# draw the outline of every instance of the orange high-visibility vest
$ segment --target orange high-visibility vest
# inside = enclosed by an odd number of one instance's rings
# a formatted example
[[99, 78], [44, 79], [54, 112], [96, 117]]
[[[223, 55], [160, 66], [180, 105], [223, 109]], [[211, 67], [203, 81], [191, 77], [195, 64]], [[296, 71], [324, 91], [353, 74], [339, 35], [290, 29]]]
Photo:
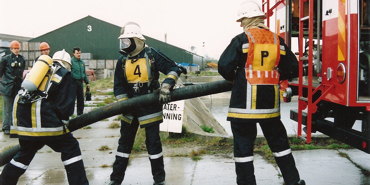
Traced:
[[243, 53], [248, 53], [245, 69], [246, 78], [251, 85], [279, 85], [279, 74], [277, 70], [276, 71], [280, 58], [280, 53], [286, 51], [280, 51], [280, 44], [279, 37], [271, 31], [264, 29], [257, 29], [251, 29], [245, 32], [248, 38], [249, 43], [243, 45]]

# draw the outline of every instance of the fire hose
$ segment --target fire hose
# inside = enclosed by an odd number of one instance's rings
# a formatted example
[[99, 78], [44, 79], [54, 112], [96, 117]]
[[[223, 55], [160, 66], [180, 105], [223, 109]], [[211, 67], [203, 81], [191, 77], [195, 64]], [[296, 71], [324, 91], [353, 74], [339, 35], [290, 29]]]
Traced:
[[[140, 107], [144, 107], [151, 104], [158, 102], [159, 96], [158, 92], [148, 94], [137, 97], [131, 98], [124, 101], [115, 102], [102, 107], [96, 109], [72, 119], [69, 122], [68, 129], [72, 132], [79, 129], [91, 124], [99, 121], [116, 115], [121, 114], [129, 113], [133, 108]], [[232, 87], [231, 83], [225, 80], [218, 81], [212, 82], [196, 85], [187, 86], [182, 88], [174, 89], [171, 93], [171, 101], [175, 101], [194, 98], [223, 92], [230, 91]], [[18, 152], [21, 146], [17, 145], [5, 151], [0, 154], [0, 166], [7, 164]]]

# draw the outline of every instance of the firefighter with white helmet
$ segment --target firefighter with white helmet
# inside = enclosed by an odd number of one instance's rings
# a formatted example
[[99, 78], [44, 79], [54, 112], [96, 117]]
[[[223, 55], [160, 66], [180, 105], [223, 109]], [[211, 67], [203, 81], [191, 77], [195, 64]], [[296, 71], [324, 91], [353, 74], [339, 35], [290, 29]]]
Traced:
[[[41, 55], [28, 75], [36, 75], [28, 79], [31, 83], [39, 84], [40, 79], [47, 79], [40, 84], [36, 90], [20, 92], [16, 97], [13, 116], [14, 121], [11, 127], [11, 137], [18, 137], [20, 146], [20, 150], [10, 162], [3, 169], [1, 176], [3, 184], [12, 185], [16, 185], [20, 176], [25, 172], [38, 150], [47, 145], [55, 151], [61, 153], [61, 158], [65, 168], [69, 184], [89, 185], [86, 175], [78, 141], [70, 132], [67, 127], [69, 118], [74, 111], [76, 87], [70, 71], [71, 66], [70, 55], [63, 50], [55, 53], [52, 60], [48, 55]], [[46, 75], [37, 76], [33, 71], [39, 72], [44, 74], [45, 65], [49, 68]], [[48, 95], [39, 99], [41, 93]], [[45, 81], [45, 87], [40, 88]], [[27, 101], [21, 101], [22, 99]], [[35, 93], [32, 95], [28, 94]]]
[[[178, 67], [174, 62], [159, 51], [146, 45], [145, 44], [145, 39], [138, 24], [133, 22], [128, 22], [122, 27], [120, 35], [118, 38], [120, 43], [120, 53], [123, 55], [118, 59], [115, 72], [114, 85], [114, 95], [118, 101], [123, 101], [135, 97], [159, 91], [159, 102], [145, 107], [140, 107], [134, 110], [129, 114], [123, 115], [121, 122], [121, 136], [119, 140], [119, 145], [117, 151], [116, 159], [113, 165], [113, 171], [110, 177], [111, 180], [110, 185], [117, 185], [122, 183], [128, 163], [138, 127], [145, 128], [146, 132], [146, 145], [148, 150], [152, 171], [153, 178], [155, 185], [164, 184], [165, 180], [165, 175], [161, 142], [159, 135], [159, 125], [162, 121], [162, 103], [167, 103], [170, 99], [170, 90], [172, 89], [181, 73], [185, 72]], [[158, 81], [159, 75], [159, 71], [167, 75], [161, 86]]]
[[245, 18], [262, 17], [266, 17], [265, 13], [261, 11], [259, 5], [254, 2], [250, 1], [246, 1], [242, 3], [238, 9], [237, 13], [238, 19], [237, 17], [237, 22], [241, 22], [242, 19]]
[[304, 181], [300, 179], [289, 144], [285, 128], [280, 119], [279, 90], [279, 80], [283, 80], [296, 77], [298, 76], [298, 62], [295, 56], [287, 46], [282, 38], [268, 29], [264, 24], [265, 15], [261, 10], [258, 4], [251, 1], [247, 1], [242, 3], [237, 12], [237, 22], [241, 22], [241, 27], [243, 27], [243, 32], [233, 38], [220, 57], [218, 71], [225, 79], [233, 83], [232, 91], [227, 120], [231, 122], [231, 126], [234, 140], [234, 157], [236, 169], [237, 180], [237, 184], [243, 184], [253, 185], [257, 183], [254, 175], [253, 156], [253, 146], [257, 133], [257, 129], [256, 124], [259, 123], [277, 164], [280, 169], [286, 185], [305, 185]]
[[71, 61], [71, 57], [64, 49], [60, 51], [55, 52], [53, 56], [53, 60], [54, 62], [58, 62], [61, 66], [65, 68], [69, 71], [71, 71], [71, 65], [72, 67]]
[[15, 40], [10, 43], [10, 49], [11, 53], [2, 57], [0, 63], [0, 78], [1, 76], [0, 92], [3, 96], [4, 101], [3, 114], [3, 124], [2, 129], [5, 135], [9, 135], [10, 131], [10, 126], [12, 122], [12, 116], [13, 102], [15, 97], [21, 86], [23, 78], [23, 74], [25, 67], [25, 60], [22, 55], [19, 54], [20, 50], [20, 43]]

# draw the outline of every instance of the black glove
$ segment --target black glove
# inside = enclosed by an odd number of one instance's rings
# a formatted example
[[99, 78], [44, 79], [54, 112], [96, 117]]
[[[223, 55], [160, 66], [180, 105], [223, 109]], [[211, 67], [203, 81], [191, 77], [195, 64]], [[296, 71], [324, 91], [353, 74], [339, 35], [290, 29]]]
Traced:
[[168, 102], [171, 101], [171, 92], [170, 94], [171, 85], [167, 83], [162, 83], [162, 84], [159, 90], [159, 102], [163, 104]]

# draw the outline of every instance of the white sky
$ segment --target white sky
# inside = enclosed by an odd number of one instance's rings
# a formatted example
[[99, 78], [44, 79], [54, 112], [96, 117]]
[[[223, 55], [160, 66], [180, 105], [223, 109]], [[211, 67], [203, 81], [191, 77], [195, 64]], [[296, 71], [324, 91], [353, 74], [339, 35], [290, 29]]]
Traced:
[[[156, 39], [163, 41], [166, 32], [168, 43], [190, 51], [191, 45], [196, 47], [195, 53], [202, 55], [204, 53], [215, 59], [219, 59], [219, 57], [234, 36], [242, 32], [240, 24], [236, 22], [237, 13], [237, 9], [243, 0], [165, 0], [67, 0], [60, 1], [52, 0], [20, 0], [16, 1], [6, 0], [0, 0], [0, 33], [7, 34], [30, 37], [37, 37], [80, 19], [89, 15], [107, 22], [120, 26], [129, 21], [137, 22], [141, 26], [143, 34]], [[205, 48], [201, 45], [205, 41]]]

